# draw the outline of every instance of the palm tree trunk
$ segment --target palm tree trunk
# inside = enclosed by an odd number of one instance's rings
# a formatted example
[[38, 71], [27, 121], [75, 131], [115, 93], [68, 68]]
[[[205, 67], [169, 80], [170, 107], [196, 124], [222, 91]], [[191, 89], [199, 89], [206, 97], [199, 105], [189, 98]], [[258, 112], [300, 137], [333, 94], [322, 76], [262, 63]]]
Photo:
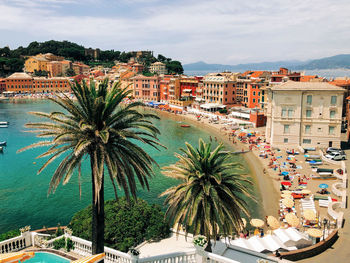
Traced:
[[[102, 183], [100, 191], [96, 194], [95, 192], [94, 173], [92, 168], [92, 191], [93, 195], [92, 200], [92, 255], [102, 253], [104, 252], [104, 230], [105, 226], [104, 217], [104, 178], [102, 178]], [[98, 200], [99, 200], [96, 204], [95, 199], [96, 195], [98, 195]]]

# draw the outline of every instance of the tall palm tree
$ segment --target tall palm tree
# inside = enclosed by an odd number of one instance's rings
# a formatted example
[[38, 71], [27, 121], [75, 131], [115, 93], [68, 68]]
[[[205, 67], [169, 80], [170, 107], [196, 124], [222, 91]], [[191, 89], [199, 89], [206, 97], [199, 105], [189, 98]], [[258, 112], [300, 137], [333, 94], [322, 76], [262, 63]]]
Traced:
[[242, 213], [248, 216], [247, 204], [244, 198], [253, 198], [250, 194], [247, 187], [252, 183], [241, 175], [234, 172], [240, 165], [230, 161], [231, 154], [223, 149], [222, 143], [212, 150], [212, 145], [204, 143], [203, 139], [199, 139], [199, 148], [195, 149], [191, 144], [186, 143], [186, 149], [180, 148], [181, 154], [175, 154], [179, 161], [175, 164], [164, 168], [164, 174], [168, 176], [183, 181], [178, 185], [170, 188], [161, 194], [161, 196], [167, 196], [165, 202], [168, 206], [166, 216], [173, 221], [173, 225], [177, 225], [177, 232], [181, 225], [188, 231], [196, 235], [200, 234], [207, 237], [208, 243], [206, 250], [211, 252], [211, 238], [215, 240], [219, 233], [227, 236], [239, 231], [243, 228]]
[[89, 157], [90, 161], [92, 186], [92, 254], [104, 252], [104, 171], [106, 167], [115, 192], [116, 199], [118, 199], [117, 187], [122, 188], [128, 201], [131, 195], [136, 199], [136, 180], [144, 188], [149, 189], [148, 178], [152, 176], [152, 166], [155, 162], [136, 141], [156, 148], [160, 145], [157, 138], [159, 132], [157, 128], [153, 126], [151, 119], [157, 116], [150, 114], [142, 114], [135, 108], [143, 104], [135, 102], [125, 106], [120, 103], [129, 96], [130, 91], [120, 88], [120, 83], [115, 84], [112, 89], [108, 89], [108, 80], [106, 79], [97, 88], [92, 80], [89, 87], [84, 81], [81, 85], [76, 83], [71, 87], [77, 101], [75, 101], [63, 94], [51, 100], [61, 106], [66, 112], [54, 112], [50, 113], [36, 112], [30, 113], [43, 118], [48, 122], [28, 123], [24, 126], [32, 129], [31, 132], [38, 133], [37, 137], [48, 137], [52, 140], [37, 142], [20, 150], [18, 152], [41, 146], [50, 146], [48, 150], [37, 157], [39, 158], [51, 156], [37, 172], [42, 172], [47, 166], [60, 156], [64, 157], [60, 162], [52, 176], [48, 193], [54, 192], [60, 183], [66, 184], [70, 179], [74, 171], [77, 171], [80, 183], [82, 162]]

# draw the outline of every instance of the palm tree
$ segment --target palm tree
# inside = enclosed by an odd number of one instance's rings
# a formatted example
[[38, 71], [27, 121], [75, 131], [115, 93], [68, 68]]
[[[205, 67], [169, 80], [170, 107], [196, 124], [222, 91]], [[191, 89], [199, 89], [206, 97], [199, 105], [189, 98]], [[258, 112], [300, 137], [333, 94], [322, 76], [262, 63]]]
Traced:
[[248, 216], [247, 203], [243, 198], [247, 197], [253, 198], [248, 191], [247, 186], [252, 183], [241, 175], [234, 172], [241, 165], [229, 161], [231, 155], [228, 151], [223, 151], [223, 143], [219, 144], [213, 151], [211, 143], [207, 144], [201, 139], [199, 139], [199, 148], [195, 149], [191, 144], [186, 143], [187, 149], [180, 148], [181, 154], [174, 154], [180, 160], [175, 164], [164, 168], [164, 174], [170, 177], [175, 178], [182, 182], [178, 185], [170, 188], [161, 194], [161, 196], [167, 196], [165, 202], [168, 207], [165, 216], [172, 220], [173, 225], [177, 225], [177, 232], [182, 225], [185, 229], [186, 233], [190, 232], [196, 235], [200, 234], [207, 237], [208, 243], [206, 250], [211, 252], [211, 238], [215, 239], [219, 233], [225, 236], [240, 232], [243, 227], [242, 213]]
[[75, 101], [63, 94], [51, 100], [61, 106], [67, 113], [55, 112], [49, 113], [31, 112], [31, 114], [44, 118], [48, 122], [28, 123], [24, 126], [32, 129], [31, 132], [38, 133], [37, 137], [48, 137], [52, 140], [38, 142], [19, 150], [19, 152], [36, 147], [45, 146], [50, 146], [48, 150], [36, 158], [50, 157], [39, 170], [38, 174], [57, 158], [64, 155], [52, 176], [49, 187], [48, 194], [53, 193], [62, 181], [64, 185], [69, 181], [74, 171], [77, 171], [80, 183], [81, 171], [81, 166], [84, 160], [89, 156], [91, 169], [92, 191], [92, 254], [104, 252], [104, 171], [106, 166], [117, 200], [118, 196], [116, 185], [123, 190], [128, 201], [131, 196], [136, 199], [136, 180], [144, 188], [149, 189], [148, 178], [153, 175], [152, 166], [155, 162], [136, 141], [156, 148], [160, 145], [157, 138], [159, 132], [157, 128], [152, 125], [151, 118], [158, 118], [152, 114], [143, 114], [138, 111], [137, 107], [144, 104], [135, 102], [126, 106], [120, 105], [131, 92], [120, 88], [120, 83], [116, 83], [109, 91], [108, 86], [107, 78], [97, 87], [92, 80], [89, 87], [84, 81], [82, 85], [75, 83], [71, 88], [77, 100]]

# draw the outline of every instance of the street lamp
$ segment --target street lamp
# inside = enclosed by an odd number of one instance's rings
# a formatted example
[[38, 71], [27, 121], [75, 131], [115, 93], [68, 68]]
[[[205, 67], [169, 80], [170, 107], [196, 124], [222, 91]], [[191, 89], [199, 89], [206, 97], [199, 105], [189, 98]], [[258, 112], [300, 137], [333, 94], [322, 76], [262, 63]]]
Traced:
[[323, 221], [324, 230], [323, 233], [323, 240], [325, 240], [325, 228], [328, 222], [327, 218], [324, 218]]

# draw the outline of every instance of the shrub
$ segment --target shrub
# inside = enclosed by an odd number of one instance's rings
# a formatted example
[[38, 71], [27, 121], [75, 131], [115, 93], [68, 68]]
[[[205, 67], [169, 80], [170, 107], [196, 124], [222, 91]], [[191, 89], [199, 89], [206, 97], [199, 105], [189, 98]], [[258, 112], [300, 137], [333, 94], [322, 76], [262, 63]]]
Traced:
[[54, 241], [53, 240], [53, 245], [54, 249], [58, 250], [62, 248], [65, 248], [66, 244], [66, 241], [64, 237], [63, 237], [59, 239], [58, 239]]
[[74, 249], [74, 245], [73, 241], [69, 238], [67, 238], [66, 241], [66, 249], [68, 253], [70, 250]]
[[21, 235], [20, 230], [16, 229], [18, 230], [11, 230], [2, 234], [0, 234], [0, 241], [1, 241], [13, 238], [14, 237], [20, 236]]
[[[132, 247], [137, 245], [146, 240], [158, 240], [166, 237], [170, 234], [169, 226], [164, 219], [164, 214], [158, 205], [150, 205], [144, 200], [138, 199], [137, 202], [131, 200], [130, 205], [123, 197], [117, 201], [113, 200], [105, 201], [105, 245], [112, 248], [126, 252]], [[72, 229], [74, 235], [84, 239], [91, 240], [91, 224], [92, 218], [91, 205], [83, 210], [74, 215], [68, 227]]]

